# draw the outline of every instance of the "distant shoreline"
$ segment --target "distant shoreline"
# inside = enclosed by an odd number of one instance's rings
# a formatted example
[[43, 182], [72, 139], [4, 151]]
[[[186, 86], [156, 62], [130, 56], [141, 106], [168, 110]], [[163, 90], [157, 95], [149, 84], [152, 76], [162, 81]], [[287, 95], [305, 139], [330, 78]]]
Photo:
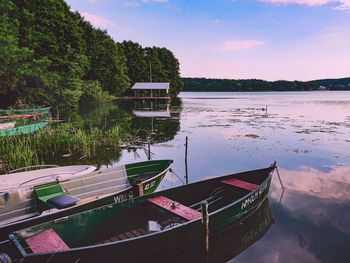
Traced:
[[196, 78], [182, 78], [184, 85], [182, 91], [187, 92], [268, 92], [287, 91], [291, 92], [296, 91], [321, 91], [344, 90], [342, 91], [350, 90], [350, 78], [330, 79], [325, 79], [309, 81], [287, 81], [283, 80], [273, 81], [268, 81], [256, 79], [237, 80], [233, 79], [218, 79]]

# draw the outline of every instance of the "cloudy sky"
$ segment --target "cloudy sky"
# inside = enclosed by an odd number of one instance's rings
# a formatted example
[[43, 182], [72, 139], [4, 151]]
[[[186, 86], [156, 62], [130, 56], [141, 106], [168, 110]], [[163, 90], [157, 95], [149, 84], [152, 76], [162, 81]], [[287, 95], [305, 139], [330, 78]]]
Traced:
[[72, 10], [79, 12], [96, 27], [104, 29], [117, 41], [130, 40], [139, 42], [142, 46], [155, 46], [166, 47], [173, 51], [180, 62], [182, 77], [189, 77], [232, 78], [237, 79], [256, 78], [270, 80], [284, 79], [289, 80], [308, 80], [326, 78], [350, 77], [350, 0], [189, 0], [66, 0]]

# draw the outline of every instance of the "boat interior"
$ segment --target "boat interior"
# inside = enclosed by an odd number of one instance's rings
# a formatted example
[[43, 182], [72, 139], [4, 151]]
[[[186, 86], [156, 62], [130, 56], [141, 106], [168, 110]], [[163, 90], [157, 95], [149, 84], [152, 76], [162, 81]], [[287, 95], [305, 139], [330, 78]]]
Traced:
[[[51, 209], [60, 209], [75, 205], [78, 202], [94, 197], [113, 194], [131, 187], [125, 169], [118, 167], [117, 169], [113, 168], [94, 172], [87, 175], [78, 176], [73, 179], [54, 182], [33, 187], [22, 187], [9, 191], [0, 193], [0, 224], [6, 224], [34, 216], [38, 215], [42, 212]], [[59, 199], [64, 199], [63, 206]], [[49, 201], [53, 198], [53, 202]]]

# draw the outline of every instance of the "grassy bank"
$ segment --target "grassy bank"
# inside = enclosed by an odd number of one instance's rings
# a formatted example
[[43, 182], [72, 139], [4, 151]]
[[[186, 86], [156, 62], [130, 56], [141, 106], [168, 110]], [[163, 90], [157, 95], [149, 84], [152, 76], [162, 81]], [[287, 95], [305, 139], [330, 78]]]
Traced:
[[20, 136], [10, 136], [0, 137], [0, 157], [2, 164], [2, 170], [5, 172], [22, 167], [40, 164], [43, 164], [45, 159], [52, 158], [56, 159], [58, 158], [91, 159], [95, 159], [99, 153], [105, 149], [111, 149], [118, 152], [120, 144], [133, 144], [135, 140], [137, 132], [117, 126], [115, 126], [107, 130], [102, 130], [95, 127], [88, 130], [81, 129], [69, 123], [59, 123], [61, 124], [51, 125], [33, 134]]

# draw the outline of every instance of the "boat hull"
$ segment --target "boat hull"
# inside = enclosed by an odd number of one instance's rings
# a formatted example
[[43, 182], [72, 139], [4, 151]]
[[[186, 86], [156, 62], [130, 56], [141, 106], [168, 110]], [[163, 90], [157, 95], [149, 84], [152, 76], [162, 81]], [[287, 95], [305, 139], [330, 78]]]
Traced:
[[26, 114], [37, 113], [41, 113], [48, 114], [50, 110], [50, 107], [45, 107], [47, 108], [40, 108], [22, 109], [0, 109], [0, 115], [18, 114]]
[[0, 136], [11, 136], [28, 134], [33, 133], [47, 126], [48, 124], [48, 122], [43, 122], [39, 123], [21, 126], [13, 128], [6, 129], [0, 130]]

